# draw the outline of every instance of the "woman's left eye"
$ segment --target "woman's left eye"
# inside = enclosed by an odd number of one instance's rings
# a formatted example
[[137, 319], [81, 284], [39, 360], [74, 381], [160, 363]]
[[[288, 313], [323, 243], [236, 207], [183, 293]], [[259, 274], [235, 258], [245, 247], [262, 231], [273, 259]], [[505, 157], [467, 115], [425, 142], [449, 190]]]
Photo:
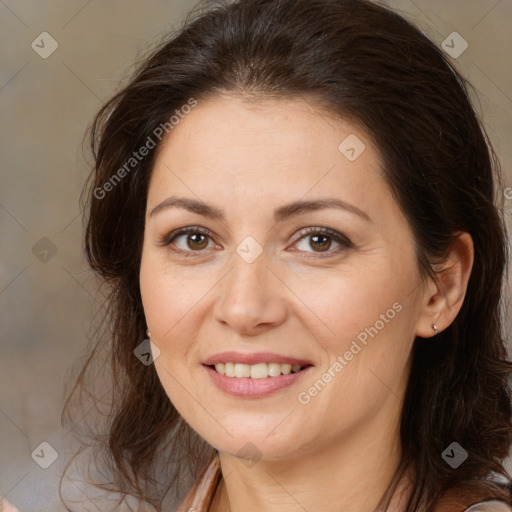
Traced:
[[[330, 256], [336, 254], [353, 246], [352, 242], [342, 234], [330, 229], [326, 228], [309, 227], [302, 230], [294, 237], [294, 245], [304, 244], [303, 248], [298, 250], [301, 252], [311, 252], [317, 254], [314, 256], [306, 256], [309, 258], [316, 258]], [[174, 245], [173, 251], [189, 256], [200, 256], [213, 240], [210, 231], [204, 228], [191, 226], [173, 232], [166, 236], [161, 240], [159, 245], [166, 246]], [[333, 242], [339, 246], [332, 249]], [[313, 251], [308, 251], [305, 247], [313, 248]], [[325, 256], [321, 254], [326, 252]]]
[[[312, 248], [316, 256], [306, 256], [309, 258], [318, 258], [332, 256], [352, 247], [354, 246], [349, 239], [340, 233], [328, 228], [308, 227], [298, 233], [298, 238], [296, 242], [304, 242], [305, 247]], [[333, 240], [339, 246], [332, 250]], [[324, 257], [321, 253], [326, 253]], [[311, 251], [304, 250], [304, 252], [309, 252]]]

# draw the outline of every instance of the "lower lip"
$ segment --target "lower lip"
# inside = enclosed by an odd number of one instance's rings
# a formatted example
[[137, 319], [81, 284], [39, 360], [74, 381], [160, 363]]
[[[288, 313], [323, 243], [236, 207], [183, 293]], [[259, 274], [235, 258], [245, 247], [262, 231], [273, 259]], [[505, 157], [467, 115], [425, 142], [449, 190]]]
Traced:
[[298, 372], [280, 376], [257, 379], [247, 378], [227, 377], [218, 373], [218, 372], [208, 366], [204, 366], [213, 382], [220, 390], [228, 394], [239, 397], [250, 397], [255, 398], [267, 396], [273, 393], [292, 385], [302, 378], [304, 374], [308, 373], [312, 366], [310, 366]]

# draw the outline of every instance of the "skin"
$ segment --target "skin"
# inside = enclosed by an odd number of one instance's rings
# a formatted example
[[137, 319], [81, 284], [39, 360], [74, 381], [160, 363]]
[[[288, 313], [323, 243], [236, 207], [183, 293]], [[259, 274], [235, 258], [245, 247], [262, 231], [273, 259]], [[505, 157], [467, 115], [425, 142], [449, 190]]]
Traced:
[[[311, 102], [300, 99], [253, 101], [229, 94], [202, 100], [169, 134], [160, 147], [149, 186], [140, 277], [141, 294], [151, 338], [161, 352], [154, 365], [169, 399], [192, 428], [220, 452], [223, 479], [212, 507], [212, 511], [281, 512], [307, 510], [372, 512], [387, 488], [400, 460], [399, 420], [410, 367], [411, 347], [416, 336], [433, 337], [433, 322], [441, 332], [456, 317], [463, 300], [473, 260], [472, 238], [462, 233], [454, 244], [446, 265], [438, 270], [438, 281], [421, 279], [413, 247], [413, 233], [382, 176], [381, 156], [364, 131], [349, 121], [327, 115]], [[272, 352], [310, 360], [315, 367], [296, 384], [263, 398], [231, 397], [214, 386], [202, 363], [206, 358], [221, 351]], [[397, 302], [402, 308], [307, 405], [299, 402], [298, 393], [308, 390], [366, 328], [372, 326]], [[370, 222], [351, 212], [332, 208], [306, 212], [276, 223], [271, 215], [274, 209], [292, 201], [325, 198], [338, 198], [364, 211]], [[152, 209], [171, 195], [199, 199], [224, 211], [224, 222], [173, 206], [151, 216]], [[347, 248], [328, 237], [314, 244], [314, 234], [299, 235], [304, 227], [330, 228], [351, 240]], [[349, 161], [337, 148], [349, 134], [355, 134], [366, 146], [357, 160]], [[172, 231], [187, 226], [200, 226], [211, 231], [211, 237], [181, 235], [166, 247], [159, 242]], [[251, 264], [238, 255], [236, 247], [250, 235], [264, 250]], [[236, 454], [250, 442], [256, 459], [251, 464]], [[188, 257], [174, 252], [172, 248], [195, 253]]]

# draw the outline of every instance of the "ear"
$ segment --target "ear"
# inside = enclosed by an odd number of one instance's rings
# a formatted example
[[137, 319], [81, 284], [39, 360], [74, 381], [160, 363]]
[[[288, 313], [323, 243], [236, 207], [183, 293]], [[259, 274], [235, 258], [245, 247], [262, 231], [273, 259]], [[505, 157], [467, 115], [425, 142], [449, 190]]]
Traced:
[[416, 326], [416, 336], [427, 338], [434, 336], [435, 332], [431, 325], [435, 324], [439, 332], [447, 328], [453, 321], [459, 312], [464, 300], [474, 260], [474, 246], [470, 234], [465, 232], [457, 234], [451, 244], [446, 261], [434, 269], [436, 274], [436, 281], [430, 279], [424, 289], [422, 310]]

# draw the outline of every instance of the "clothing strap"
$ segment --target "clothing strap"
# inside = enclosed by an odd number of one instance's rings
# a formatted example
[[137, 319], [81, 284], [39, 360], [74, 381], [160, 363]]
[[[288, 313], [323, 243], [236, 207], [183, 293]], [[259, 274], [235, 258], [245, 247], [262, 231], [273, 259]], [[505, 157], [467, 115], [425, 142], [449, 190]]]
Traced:
[[503, 501], [492, 500], [490, 501], [486, 501], [479, 504], [476, 504], [466, 509], [466, 512], [512, 512], [512, 508]]
[[194, 485], [189, 492], [184, 500], [175, 512], [209, 512], [212, 503], [218, 486], [221, 479], [221, 474], [220, 463], [216, 452], [214, 451], [208, 463], [199, 476]]

